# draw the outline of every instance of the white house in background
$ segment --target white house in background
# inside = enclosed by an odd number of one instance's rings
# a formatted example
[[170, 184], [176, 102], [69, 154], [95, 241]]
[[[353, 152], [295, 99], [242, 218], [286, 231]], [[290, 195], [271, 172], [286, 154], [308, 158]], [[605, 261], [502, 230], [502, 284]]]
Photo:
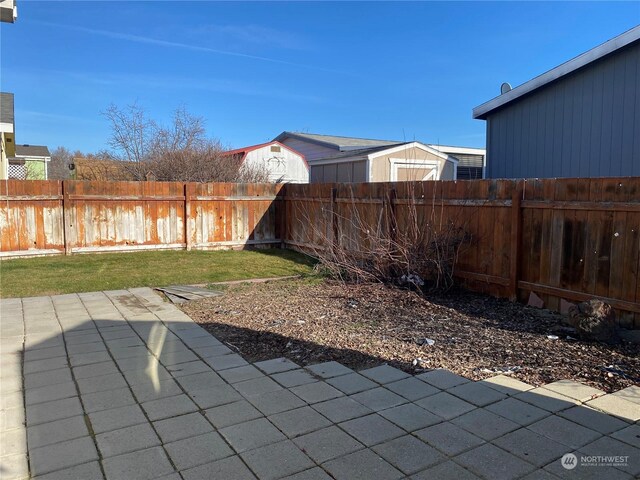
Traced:
[[225, 152], [226, 155], [236, 155], [240, 157], [243, 164], [252, 167], [260, 167], [264, 166], [269, 172], [269, 179], [271, 182], [294, 183], [309, 183], [309, 167], [304, 156], [297, 151], [277, 141], [273, 141], [267, 143], [240, 148]]
[[329, 182], [376, 182], [431, 179], [440, 180], [467, 179], [483, 178], [485, 159], [485, 149], [465, 147], [442, 146], [414, 141], [412, 142], [351, 137], [284, 131], [274, 139], [298, 151], [306, 157], [311, 169], [310, 183]]

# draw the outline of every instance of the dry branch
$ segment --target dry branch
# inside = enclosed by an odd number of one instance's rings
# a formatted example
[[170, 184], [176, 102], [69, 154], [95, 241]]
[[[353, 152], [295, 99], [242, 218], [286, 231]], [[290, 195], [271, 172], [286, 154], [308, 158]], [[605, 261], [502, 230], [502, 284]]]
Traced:
[[[454, 285], [454, 267], [462, 248], [471, 240], [466, 228], [466, 221], [460, 217], [444, 221], [443, 206], [439, 205], [435, 193], [430, 204], [418, 205], [415, 189], [410, 187], [406, 198], [396, 204], [392, 191], [387, 192], [381, 206], [360, 203], [355, 196], [353, 188], [349, 188], [349, 200], [339, 202], [333, 201], [328, 208], [325, 204], [308, 206], [302, 202], [294, 206], [298, 217], [303, 219], [308, 226], [309, 245], [310, 253], [318, 259], [322, 268], [333, 277], [345, 281], [361, 283], [378, 282], [408, 286], [423, 291], [446, 291]], [[312, 208], [321, 210], [321, 221], [315, 223]]]

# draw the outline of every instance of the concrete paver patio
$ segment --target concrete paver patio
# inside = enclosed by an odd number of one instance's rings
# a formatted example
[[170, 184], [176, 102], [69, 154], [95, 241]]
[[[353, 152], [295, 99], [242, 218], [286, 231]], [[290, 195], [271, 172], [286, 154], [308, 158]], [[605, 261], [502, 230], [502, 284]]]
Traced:
[[[187, 315], [148, 288], [8, 300], [0, 301], [0, 479], [98, 479], [119, 480], [152, 479], [303, 479], [580, 478], [633, 478], [640, 474], [640, 389], [634, 387], [610, 394], [567, 380], [536, 388], [503, 375], [475, 383], [442, 369], [412, 376], [386, 365], [356, 372], [334, 361], [303, 368], [284, 358], [250, 364], [191, 320]], [[561, 456], [572, 453], [577, 456], [576, 464], [561, 464]]]

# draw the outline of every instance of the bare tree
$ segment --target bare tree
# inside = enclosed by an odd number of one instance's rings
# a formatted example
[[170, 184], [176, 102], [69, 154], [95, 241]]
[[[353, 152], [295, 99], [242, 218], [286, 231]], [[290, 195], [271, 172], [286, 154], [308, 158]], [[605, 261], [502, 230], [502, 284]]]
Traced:
[[187, 112], [185, 107], [181, 106], [174, 112], [172, 124], [168, 127], [159, 127], [155, 133], [152, 146], [152, 156], [169, 152], [198, 150], [206, 146], [210, 142], [220, 147], [218, 140], [207, 140], [204, 125], [204, 120], [200, 117], [194, 116]]
[[70, 167], [73, 163], [73, 158], [74, 156], [71, 151], [64, 147], [58, 146], [51, 154], [51, 159], [48, 165], [48, 178], [52, 180], [63, 180], [71, 178], [73, 173]]
[[121, 109], [113, 104], [103, 113], [111, 124], [112, 134], [109, 144], [113, 150], [114, 157], [122, 161], [123, 166], [135, 180], [214, 182], [268, 182], [268, 172], [266, 168], [252, 168], [242, 164], [238, 157], [228, 156], [219, 140], [207, 138], [203, 118], [191, 114], [183, 107], [176, 109], [170, 126], [163, 126], [148, 117], [143, 109], [137, 103]]
[[143, 108], [136, 103], [134, 103], [122, 109], [113, 104], [110, 105], [103, 114], [110, 121], [112, 133], [109, 141], [109, 145], [114, 151], [115, 156], [122, 160], [133, 163], [140, 163], [148, 160], [150, 151], [156, 137], [158, 128], [155, 122], [147, 118], [147, 116]]

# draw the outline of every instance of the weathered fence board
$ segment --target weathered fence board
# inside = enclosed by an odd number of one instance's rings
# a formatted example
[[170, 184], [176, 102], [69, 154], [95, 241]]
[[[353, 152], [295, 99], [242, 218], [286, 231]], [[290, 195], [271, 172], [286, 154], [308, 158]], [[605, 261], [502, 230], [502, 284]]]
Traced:
[[284, 203], [279, 197], [284, 186], [269, 184], [246, 185], [230, 184], [198, 184], [170, 182], [31, 181], [8, 180], [0, 183], [0, 258], [48, 254], [171, 249], [198, 249], [237, 248], [247, 245], [280, 245], [279, 235]]
[[157, 248], [184, 248], [184, 183], [140, 182], [109, 182], [87, 181], [85, 182], [64, 182], [65, 216], [65, 227], [67, 251], [71, 253], [130, 250]]
[[193, 184], [188, 186], [189, 190], [188, 243], [190, 247], [198, 249], [217, 248], [222, 246], [261, 245], [279, 245], [281, 241], [277, 233], [278, 218], [283, 215], [284, 204], [278, 196], [285, 185], [263, 184], [249, 185], [227, 184]]
[[415, 208], [420, 218], [436, 227], [444, 222], [451, 222], [464, 228], [472, 240], [460, 254], [455, 273], [470, 289], [496, 296], [526, 300], [532, 291], [541, 297], [549, 308], [559, 310], [561, 300], [580, 301], [595, 297], [602, 298], [616, 308], [620, 325], [640, 329], [640, 177], [596, 179], [537, 179], [522, 181], [500, 180], [336, 185], [286, 185], [287, 223], [285, 244], [297, 249], [306, 250], [330, 243], [338, 231], [341, 244], [353, 249], [365, 248], [367, 239], [359, 225], [384, 226], [379, 217], [389, 208], [399, 229], [407, 228], [409, 209]]
[[36, 182], [14, 181], [0, 182], [0, 237], [2, 241], [2, 247], [0, 252], [4, 257], [7, 252], [25, 252], [25, 254], [40, 255], [60, 253], [64, 251], [64, 243], [61, 181], [40, 181]]
[[549, 308], [560, 309], [560, 299], [579, 301], [594, 297], [604, 298], [618, 310], [620, 324], [640, 329], [640, 178], [495, 180], [353, 184], [242, 185], [148, 182], [0, 181], [0, 257], [155, 249], [206, 249], [285, 245], [304, 251], [335, 239], [356, 250], [371, 240], [352, 224], [357, 221], [373, 234], [376, 228], [406, 230], [414, 208], [422, 228], [451, 224], [463, 228], [472, 238], [457, 260], [456, 274], [470, 289], [501, 297], [527, 299], [531, 291], [540, 296]]

